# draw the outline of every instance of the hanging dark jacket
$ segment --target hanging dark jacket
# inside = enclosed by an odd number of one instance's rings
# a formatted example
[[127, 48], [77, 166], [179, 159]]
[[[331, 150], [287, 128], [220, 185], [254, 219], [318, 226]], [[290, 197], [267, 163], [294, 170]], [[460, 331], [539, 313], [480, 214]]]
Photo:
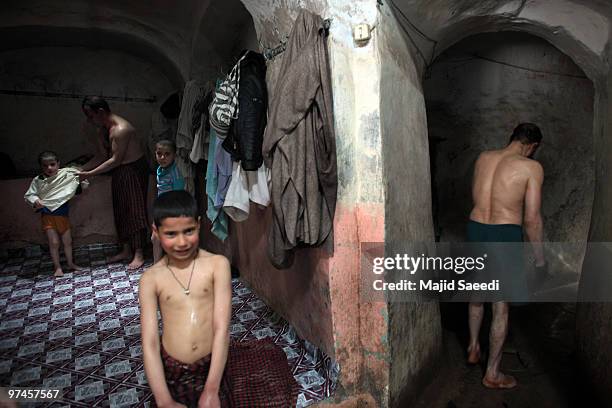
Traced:
[[246, 57], [241, 61], [238, 100], [238, 118], [232, 121], [228, 135], [223, 144], [224, 148], [231, 154], [234, 161], [240, 161], [244, 171], [255, 171], [263, 164], [262, 150], [263, 136], [267, 118], [267, 92], [265, 79], [266, 73], [266, 66], [264, 58], [261, 54], [248, 50]]

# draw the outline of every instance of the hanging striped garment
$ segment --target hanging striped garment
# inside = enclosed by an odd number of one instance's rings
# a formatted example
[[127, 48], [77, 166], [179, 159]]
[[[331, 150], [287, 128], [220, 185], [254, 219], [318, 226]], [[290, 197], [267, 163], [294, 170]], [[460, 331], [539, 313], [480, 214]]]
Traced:
[[240, 67], [241, 61], [248, 55], [248, 50], [238, 61], [234, 66], [231, 71], [215, 92], [214, 98], [209, 108], [210, 125], [216, 130], [219, 138], [224, 139], [228, 132], [230, 125], [232, 119], [236, 119], [239, 113], [238, 108], [238, 101], [240, 74]]

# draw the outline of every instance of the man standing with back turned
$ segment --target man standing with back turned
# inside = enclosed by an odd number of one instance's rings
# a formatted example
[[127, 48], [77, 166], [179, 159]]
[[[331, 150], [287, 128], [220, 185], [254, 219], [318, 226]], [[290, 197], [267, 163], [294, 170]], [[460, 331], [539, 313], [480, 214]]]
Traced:
[[149, 170], [142, 146], [134, 128], [127, 120], [111, 112], [108, 103], [101, 97], [86, 97], [82, 102], [82, 110], [88, 121], [98, 128], [97, 147], [96, 155], [87, 163], [83, 167], [83, 171], [79, 173], [80, 177], [85, 179], [96, 175], [112, 171], [112, 179], [111, 183], [114, 219], [119, 239], [123, 246], [122, 251], [108, 262], [129, 261], [128, 269], [135, 269], [140, 267], [144, 264], [143, 249], [147, 239], [148, 222], [146, 212], [146, 201]]
[[[528, 239], [532, 244], [537, 268], [545, 268], [545, 262], [542, 243], [543, 233], [543, 224], [540, 210], [542, 185], [544, 176], [541, 164], [531, 158], [542, 140], [541, 130], [535, 125], [530, 123], [522, 123], [515, 128], [507, 146], [503, 149], [487, 151], [480, 154], [475, 164], [472, 186], [472, 194], [474, 205], [467, 228], [468, 242], [523, 242], [523, 225]], [[508, 302], [496, 302], [491, 305], [493, 315], [490, 332], [490, 347], [486, 370], [482, 383], [486, 388], [514, 388], [517, 383], [515, 378], [500, 371], [502, 351], [508, 328]], [[469, 303], [469, 320], [470, 340], [468, 348], [468, 363], [475, 364], [479, 362], [481, 352], [478, 338], [483, 316], [483, 303]]]

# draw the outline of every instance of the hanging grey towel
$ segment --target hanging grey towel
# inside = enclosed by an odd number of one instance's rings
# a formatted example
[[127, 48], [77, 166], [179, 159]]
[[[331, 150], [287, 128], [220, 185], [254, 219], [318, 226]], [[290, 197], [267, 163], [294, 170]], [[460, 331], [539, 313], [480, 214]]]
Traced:
[[329, 251], [333, 250], [333, 220], [335, 211], [337, 191], [337, 171], [331, 83], [327, 50], [327, 31], [324, 27], [322, 18], [303, 9], [295, 21], [286, 50], [282, 56], [282, 64], [269, 107], [269, 119], [264, 138], [263, 152], [265, 160], [271, 169], [272, 184], [271, 193], [273, 208], [273, 219], [269, 236], [268, 254], [271, 261], [277, 268], [287, 268], [293, 263], [293, 249], [298, 246], [316, 246], [324, 244]]

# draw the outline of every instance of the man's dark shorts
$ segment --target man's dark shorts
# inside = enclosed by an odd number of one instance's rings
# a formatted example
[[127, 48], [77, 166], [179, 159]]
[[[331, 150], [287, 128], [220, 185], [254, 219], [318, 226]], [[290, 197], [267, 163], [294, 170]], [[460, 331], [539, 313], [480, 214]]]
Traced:
[[491, 292], [487, 292], [488, 301], [499, 301], [522, 302], [527, 301], [529, 295], [524, 267], [523, 244], [523, 231], [521, 225], [511, 224], [485, 224], [470, 220], [467, 226], [467, 240], [471, 243], [482, 243], [482, 246], [478, 245], [471, 249], [487, 255], [486, 267], [483, 273], [478, 272], [478, 281], [489, 281], [495, 279], [500, 279], [500, 289], [498, 295], [491, 298]]

